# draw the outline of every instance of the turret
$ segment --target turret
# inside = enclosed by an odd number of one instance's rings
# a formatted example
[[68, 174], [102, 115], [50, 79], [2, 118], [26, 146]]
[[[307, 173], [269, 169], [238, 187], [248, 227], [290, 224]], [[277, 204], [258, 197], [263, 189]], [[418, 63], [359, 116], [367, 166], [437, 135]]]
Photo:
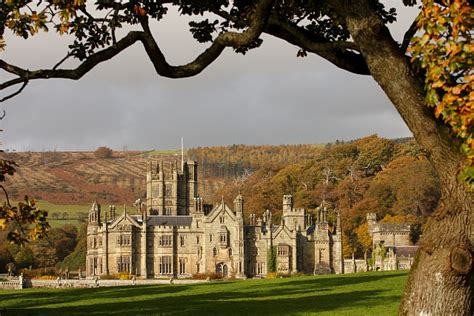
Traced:
[[109, 216], [111, 221], [114, 221], [116, 217], [116, 212], [115, 214], [116, 209], [115, 205], [109, 205]]
[[286, 212], [291, 212], [293, 208], [293, 196], [291, 195], [284, 195], [283, 198], [283, 214], [288, 213]]
[[194, 198], [194, 211], [197, 213], [203, 213], [203, 198], [199, 196], [198, 196]]
[[234, 211], [235, 211], [237, 216], [241, 216], [242, 218], [244, 211], [244, 200], [242, 196], [242, 195], [239, 194], [234, 200]]
[[100, 225], [100, 204], [97, 203], [97, 201], [94, 201], [89, 212], [89, 224], [92, 225]]
[[374, 227], [377, 223], [377, 218], [376, 213], [367, 213], [367, 217], [368, 229], [369, 233], [372, 233]]

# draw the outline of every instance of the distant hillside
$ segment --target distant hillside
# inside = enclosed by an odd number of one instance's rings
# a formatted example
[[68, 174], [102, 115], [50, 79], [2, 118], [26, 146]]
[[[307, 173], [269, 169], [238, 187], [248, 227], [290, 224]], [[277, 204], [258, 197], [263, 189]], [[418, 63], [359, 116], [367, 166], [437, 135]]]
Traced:
[[[3, 158], [13, 160], [18, 164], [17, 173], [6, 182], [11, 199], [22, 199], [24, 195], [57, 204], [87, 204], [96, 199], [103, 203], [130, 204], [138, 198], [145, 196], [145, 184], [146, 170], [150, 160], [177, 160], [181, 158], [178, 150], [168, 150], [162, 151], [155, 150], [151, 151], [139, 151], [115, 152], [111, 158], [96, 158], [93, 152], [18, 152], [2, 153]], [[230, 146], [195, 148], [188, 150], [186, 159], [196, 160], [199, 164], [200, 186], [199, 190], [204, 197], [211, 198], [228, 182], [237, 179], [246, 173], [263, 168], [271, 168], [278, 170], [289, 164], [304, 160], [313, 158], [318, 155], [322, 146], [312, 145], [252, 146], [238, 145]]]

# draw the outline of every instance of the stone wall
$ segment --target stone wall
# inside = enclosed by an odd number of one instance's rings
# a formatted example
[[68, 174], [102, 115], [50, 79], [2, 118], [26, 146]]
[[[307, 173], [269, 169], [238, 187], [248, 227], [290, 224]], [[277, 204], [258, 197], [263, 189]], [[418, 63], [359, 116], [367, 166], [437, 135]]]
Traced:
[[4, 281], [0, 282], [0, 289], [22, 289], [23, 287], [22, 282], [19, 281], [21, 280], [10, 280], [8, 281]]
[[105, 280], [85, 279], [83, 280], [30, 280], [28, 283], [28, 287], [39, 288], [82, 288], [105, 287], [125, 286], [138, 285], [170, 284], [193, 284], [207, 282], [206, 280], [177, 280], [165, 279], [155, 280], [151, 279], [139, 280]]
[[349, 259], [345, 259], [344, 262], [344, 273], [366, 272], [368, 268], [367, 264], [364, 259], [354, 259], [356, 260]]

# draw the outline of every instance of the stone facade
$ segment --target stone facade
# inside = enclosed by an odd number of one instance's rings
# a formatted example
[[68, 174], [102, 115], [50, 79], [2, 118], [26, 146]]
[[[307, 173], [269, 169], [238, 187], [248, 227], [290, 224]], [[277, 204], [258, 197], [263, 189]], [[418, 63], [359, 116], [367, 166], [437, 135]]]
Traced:
[[198, 194], [198, 164], [191, 161], [182, 164], [161, 162], [157, 165], [150, 164], [147, 174], [146, 201], [137, 200], [137, 206], [142, 215], [131, 215], [124, 209], [123, 214], [116, 217], [114, 205], [101, 217], [101, 206], [95, 201], [89, 213], [89, 222], [87, 232], [87, 244], [86, 273], [88, 277], [122, 273], [129, 273], [145, 278], [174, 277], [188, 277], [197, 273], [218, 273], [224, 276], [246, 277], [265, 276], [269, 271], [268, 262], [275, 262], [275, 272], [286, 273], [302, 272], [308, 274], [343, 273], [342, 242], [340, 219], [338, 215], [335, 234], [330, 233], [327, 216], [328, 210], [323, 205], [316, 209], [316, 220], [303, 209], [293, 207], [293, 198], [290, 194], [283, 197], [283, 210], [281, 222], [277, 226], [272, 220], [272, 213], [266, 210], [261, 218], [256, 218], [255, 214], [249, 214], [248, 223], [244, 224], [245, 209], [242, 195], [236, 197], [232, 206], [222, 201], [215, 206], [204, 204], [203, 199]]
[[383, 223], [377, 222], [376, 213], [368, 213], [367, 216], [368, 229], [373, 241], [373, 252], [374, 260], [373, 265], [375, 270], [387, 270], [410, 269], [413, 263], [415, 255], [418, 249], [418, 246], [412, 244], [410, 238], [411, 225], [403, 223]]

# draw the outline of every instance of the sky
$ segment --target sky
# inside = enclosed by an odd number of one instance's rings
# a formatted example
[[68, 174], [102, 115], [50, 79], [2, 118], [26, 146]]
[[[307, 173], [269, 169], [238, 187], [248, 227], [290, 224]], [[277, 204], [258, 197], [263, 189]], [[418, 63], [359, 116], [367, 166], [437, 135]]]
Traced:
[[[389, 138], [407, 137], [412, 135], [391, 103], [371, 77], [352, 74], [336, 67], [317, 56], [310, 54], [305, 58], [296, 58], [298, 48], [270, 36], [264, 36], [262, 46], [242, 56], [228, 49], [212, 64], [197, 76], [185, 79], [171, 79], [159, 77], [155, 72], [142, 46], [137, 43], [111, 60], [98, 66], [78, 81], [60, 79], [31, 81], [22, 93], [0, 105], [0, 111], [5, 108], [7, 115], [0, 123], [2, 148], [19, 151], [50, 151], [93, 150], [102, 145], [118, 150], [178, 149], [182, 136], [186, 147], [244, 144], [287, 144], [324, 143], [339, 140], [350, 140], [373, 134]], [[26, 40], [6, 34], [7, 49], [0, 56], [5, 61], [25, 68], [34, 69], [51, 67], [67, 54], [67, 46], [73, 39], [50, 32], [40, 34]], [[163, 21], [152, 27], [155, 37], [171, 65], [183, 64], [193, 60], [206, 46], [195, 42], [188, 30], [187, 19], [179, 16], [176, 11], [170, 11]], [[397, 7], [399, 11], [398, 21], [390, 27], [393, 35], [399, 42], [416, 14], [416, 10], [400, 7], [401, 0], [385, 1], [387, 7]], [[0, 72], [1, 82], [10, 78], [5, 72]], [[78, 62], [70, 61], [64, 67], [73, 67]]]

